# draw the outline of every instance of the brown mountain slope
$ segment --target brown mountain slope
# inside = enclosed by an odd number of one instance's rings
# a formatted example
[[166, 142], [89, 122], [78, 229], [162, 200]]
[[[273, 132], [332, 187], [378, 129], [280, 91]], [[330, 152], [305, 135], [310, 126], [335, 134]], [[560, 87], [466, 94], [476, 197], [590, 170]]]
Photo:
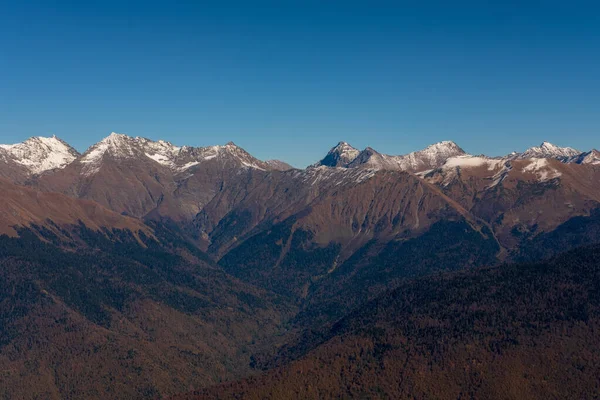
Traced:
[[600, 207], [600, 191], [597, 184], [600, 180], [600, 167], [592, 164], [567, 164], [551, 159], [501, 160], [487, 160], [474, 158], [468, 162], [463, 160], [457, 165], [434, 170], [425, 175], [424, 179], [439, 186], [445, 194], [454, 199], [473, 214], [489, 223], [492, 227], [502, 245], [510, 249], [515, 249], [525, 240], [545, 232], [551, 231], [571, 218], [590, 215], [592, 210]]
[[75, 199], [62, 194], [41, 192], [0, 179], [0, 190], [2, 194], [0, 198], [0, 233], [15, 236], [19, 227], [28, 227], [33, 224], [43, 226], [51, 230], [55, 229], [48, 221], [63, 227], [83, 224], [90, 229], [99, 230], [103, 228], [114, 229], [126, 229], [134, 232], [141, 231], [147, 234], [151, 234], [151, 230], [140, 221], [113, 212], [92, 201]]
[[48, 191], [60, 192], [78, 198], [92, 200], [118, 213], [123, 213], [140, 218], [156, 207], [161, 200], [175, 189], [175, 185], [172, 181], [172, 175], [169, 170], [149, 160], [124, 160], [117, 162], [109, 159], [103, 162], [101, 169], [94, 173], [87, 175], [83, 171], [86, 166], [76, 161], [64, 169], [41, 177], [32, 184], [36, 187]]
[[487, 398], [500, 399], [595, 398], [600, 388], [600, 355], [597, 332], [600, 325], [600, 299], [597, 288], [600, 283], [600, 247], [580, 249], [543, 264], [504, 266], [419, 279], [386, 294], [337, 323], [325, 339], [307, 345], [311, 350], [299, 359], [261, 376], [177, 397], [177, 399], [277, 399], [370, 398], [423, 399]]
[[[312, 324], [315, 317], [331, 320], [408, 277], [469, 266], [495, 264], [499, 247], [489, 228], [471, 215], [437, 188], [408, 173], [395, 171], [371, 171], [355, 169], [352, 175], [340, 170], [327, 170], [323, 174], [314, 172], [303, 196], [294, 197], [300, 192], [281, 190], [281, 180], [262, 179], [219, 223], [210, 237], [231, 246], [218, 263], [227, 271], [243, 280], [290, 297], [303, 304], [303, 314]], [[231, 195], [220, 199], [231, 199], [238, 190], [232, 190]]]
[[0, 178], [1, 178], [17, 183], [22, 183], [26, 181], [30, 174], [26, 167], [22, 165], [16, 163], [8, 157], [6, 155], [0, 154]]
[[269, 226], [293, 217], [298, 221], [296, 225], [316, 234], [315, 241], [322, 246], [334, 241], [348, 247], [347, 256], [367, 241], [375, 237], [396, 238], [400, 229], [410, 229], [415, 236], [432, 224], [430, 211], [452, 208], [454, 213], [475, 222], [461, 205], [444, 195], [440, 190], [408, 173], [396, 171], [380, 171], [356, 169], [343, 170], [320, 167], [303, 171], [295, 171], [248, 176], [224, 187], [210, 203], [202, 210], [197, 219], [198, 229], [212, 240], [209, 251], [219, 257], [239, 244], [241, 239], [260, 231], [263, 226]]
[[[369, 169], [369, 164], [361, 164], [361, 168], [310, 168], [303, 170], [276, 171], [277, 167], [256, 159], [233, 143], [203, 148], [178, 147], [166, 142], [112, 134], [63, 169], [55, 170], [33, 179], [29, 182], [45, 191], [60, 192], [75, 197], [93, 200], [114, 211], [142, 218], [177, 224], [204, 249], [218, 259], [263, 228], [276, 224], [312, 206], [319, 197], [338, 192], [386, 171], [381, 165], [374, 165], [375, 169]], [[503, 256], [516, 252], [523, 240], [554, 229], [571, 218], [589, 215], [599, 204], [600, 195], [596, 186], [600, 173], [599, 166], [592, 164], [563, 163], [554, 159], [521, 159], [508, 157], [502, 160], [490, 159], [477, 163], [471, 161], [485, 158], [468, 156], [451, 142], [442, 142], [404, 160], [411, 165], [423, 157], [433, 160], [431, 166], [445, 165], [422, 175], [424, 180], [437, 186], [456, 203], [451, 206], [466, 209], [467, 219], [486, 223], [504, 250]], [[364, 215], [364, 210], [350, 210], [357, 202], [351, 201], [335, 212], [347, 213], [332, 218], [324, 217], [327, 212], [312, 212], [313, 220], [305, 218], [320, 244], [326, 244], [329, 238], [341, 241], [344, 248], [342, 261], [373, 237], [373, 231], [354, 232], [345, 217], [354, 214], [352, 224], [372, 218]], [[341, 144], [340, 152], [359, 154], [356, 150]]]
[[253, 157], [244, 150], [232, 143], [221, 146], [213, 146], [200, 148], [175, 146], [170, 143], [113, 133], [89, 149], [80, 157], [63, 169], [32, 179], [29, 183], [45, 191], [60, 192], [75, 197], [93, 200], [114, 211], [142, 218], [162, 219], [183, 223], [189, 221], [229, 182], [250, 171], [263, 172], [283, 168], [282, 164], [263, 162]]

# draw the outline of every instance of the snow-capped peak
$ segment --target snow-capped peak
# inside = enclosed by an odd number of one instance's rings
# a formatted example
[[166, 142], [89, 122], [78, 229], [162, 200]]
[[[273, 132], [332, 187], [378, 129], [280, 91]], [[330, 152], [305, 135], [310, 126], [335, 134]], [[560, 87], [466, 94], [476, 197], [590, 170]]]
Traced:
[[569, 163], [584, 164], [600, 165], [600, 151], [594, 149], [590, 151], [582, 153], [576, 156], [571, 157], [565, 162]]
[[449, 158], [467, 154], [455, 143], [451, 141], [443, 141], [429, 146], [422, 150], [413, 152], [405, 155], [395, 156], [382, 154], [377, 152], [371, 148], [367, 148], [361, 152], [348, 167], [365, 167], [377, 169], [382, 169], [401, 170], [414, 172], [418, 172], [439, 167], [445, 163]]
[[581, 154], [580, 151], [570, 147], [560, 147], [548, 142], [544, 141], [539, 147], [532, 147], [528, 149], [517, 158], [523, 159], [534, 158], [550, 158], [561, 159], [561, 160]]
[[442, 141], [428, 146], [424, 149], [417, 153], [432, 155], [438, 155], [457, 154], [459, 153], [464, 154], [465, 152], [455, 142], [451, 141]]
[[224, 145], [201, 147], [194, 147], [188, 146], [178, 147], [169, 142], [162, 140], [155, 141], [141, 137], [134, 137], [114, 132], [88, 149], [79, 160], [84, 166], [83, 173], [87, 175], [93, 174], [99, 170], [106, 156], [112, 159], [149, 159], [170, 169], [177, 174], [205, 162], [215, 159], [223, 164], [230, 163], [246, 168], [251, 168], [264, 170], [273, 169], [270, 165], [255, 158], [231, 141]]
[[89, 174], [93, 173], [99, 169], [105, 156], [109, 156], [116, 159], [137, 158], [147, 157], [161, 164], [169, 166], [173, 166], [173, 159], [181, 149], [163, 140], [154, 141], [141, 137], [133, 137], [123, 134], [112, 132], [111, 134], [88, 149], [79, 160], [84, 166], [84, 173]]
[[51, 137], [32, 137], [21, 143], [9, 145], [0, 145], [0, 151], [5, 158], [23, 166], [33, 175], [39, 174], [53, 169], [64, 168], [78, 157], [79, 153], [65, 142], [54, 135]]
[[134, 138], [128, 136], [123, 134], [112, 132], [111, 134], [89, 148], [84, 154], [80, 160], [81, 163], [86, 164], [93, 164], [99, 162], [107, 154], [121, 158], [134, 155], [133, 146]]
[[346, 142], [341, 141], [329, 151], [325, 157], [319, 162], [314, 166], [344, 167], [351, 163], [361, 152], [357, 149], [353, 147]]

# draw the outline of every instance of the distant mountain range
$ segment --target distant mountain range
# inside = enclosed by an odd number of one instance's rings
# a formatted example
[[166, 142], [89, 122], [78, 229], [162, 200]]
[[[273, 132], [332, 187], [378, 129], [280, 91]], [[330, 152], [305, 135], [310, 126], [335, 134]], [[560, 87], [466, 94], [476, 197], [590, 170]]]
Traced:
[[[0, 158], [2, 162], [27, 175], [38, 175], [51, 170], [62, 169], [72, 163], [76, 162], [86, 165], [82, 172], [92, 175], [105, 158], [111, 157], [121, 159], [142, 158], [146, 157], [177, 172], [182, 172], [211, 159], [225, 157], [236, 158], [241, 165], [251, 168], [266, 170], [287, 170], [293, 168], [281, 160], [260, 161], [231, 142], [223, 146], [194, 147], [186, 146], [178, 147], [164, 140], [154, 141], [140, 137], [132, 137], [114, 132], [107, 137], [90, 147], [84, 154], [80, 154], [71, 146], [57, 137], [33, 137], [21, 143], [9, 145], [0, 145]], [[348, 168], [363, 167], [377, 169], [389, 169], [418, 172], [443, 166], [449, 158], [469, 155], [453, 141], [444, 141], [429, 146], [422, 150], [403, 155], [388, 155], [380, 153], [369, 147], [361, 151], [344, 142], [340, 142], [330, 150], [324, 158], [313, 166], [343, 167]], [[569, 163], [600, 163], [599, 152], [595, 150], [584, 152], [568, 147], [560, 147], [544, 141], [539, 147], [532, 147], [521, 153], [514, 152], [504, 157], [493, 157], [493, 159], [512, 159], [553, 158]]]
[[[539, 261], [587, 244], [600, 243], [600, 153], [595, 150], [584, 152], [547, 143], [501, 157], [469, 154], [449, 140], [406, 155], [386, 155], [369, 148], [359, 150], [342, 141], [320, 161], [302, 170], [276, 160], [261, 161], [231, 142], [221, 146], [191, 147], [113, 133], [81, 154], [59, 138], [33, 138], [16, 145], [0, 145], [0, 265], [4, 265], [0, 294], [11, 301], [0, 302], [0, 364], [8, 361], [14, 374], [0, 380], [0, 397], [96, 397], [115, 380], [126, 397], [164, 396], [247, 376], [253, 367], [270, 366], [308, 355], [307, 334], [325, 335], [337, 320], [351, 321], [351, 313], [421, 277], [507, 263]], [[107, 368], [87, 369], [71, 380], [66, 364], [107, 362]], [[36, 343], [48, 343], [25, 351], [18, 335], [31, 325]], [[91, 329], [96, 335], [91, 343], [74, 333], [66, 345], [59, 340], [63, 332], [81, 332]], [[488, 290], [485, 275], [476, 277], [474, 290]], [[21, 388], [19, 376], [30, 376], [34, 385]], [[431, 321], [436, 302], [430, 303], [424, 321]], [[45, 337], [45, 329], [51, 329], [52, 339]], [[99, 353], [85, 353], [91, 347]]]
[[[0, 175], [12, 182], [46, 193], [60, 193], [71, 198], [96, 202], [107, 210], [143, 221], [171, 226], [222, 265], [229, 273], [279, 293], [292, 293], [299, 298], [330, 297], [336, 290], [320, 293], [331, 281], [338, 285], [342, 278], [330, 278], [339, 274], [359, 285], [363, 273], [375, 274], [373, 267], [362, 269], [374, 263], [385, 271], [383, 257], [404, 252], [403, 245], [413, 239], [430, 237], [441, 224], [456, 224], [476, 234], [468, 240], [484, 241], [490, 253], [481, 252], [465, 257], [462, 247], [457, 251], [455, 268], [520, 257], [526, 248], [576, 217], [590, 217], [600, 205], [600, 158], [596, 150], [585, 152], [544, 142], [538, 147], [500, 157], [466, 154], [455, 142], [445, 141], [406, 155], [389, 156], [368, 148], [361, 151], [342, 141], [331, 149], [321, 161], [305, 169], [295, 169], [280, 161], [261, 161], [231, 142], [221, 146], [191, 147], [113, 133], [81, 154], [58, 138], [32, 138], [20, 144], [0, 146], [3, 162], [0, 166]], [[300, 259], [318, 259], [299, 275], [296, 267], [286, 266]], [[377, 279], [396, 279], [406, 275], [407, 269], [392, 269]], [[41, 219], [12, 217], [5, 220], [26, 225]], [[431, 270], [422, 258], [420, 264], [421, 274]], [[257, 259], [256, 252], [264, 252], [263, 257]]]

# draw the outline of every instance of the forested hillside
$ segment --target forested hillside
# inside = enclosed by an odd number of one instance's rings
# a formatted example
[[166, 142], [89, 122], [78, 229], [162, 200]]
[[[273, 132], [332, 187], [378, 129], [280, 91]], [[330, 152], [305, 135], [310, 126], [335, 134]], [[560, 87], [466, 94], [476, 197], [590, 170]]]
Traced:
[[382, 296], [339, 321], [324, 337], [316, 337], [304, 344], [305, 355], [289, 354], [296, 361], [260, 376], [183, 396], [177, 399], [284, 399], [309, 398], [455, 399], [460, 398], [528, 399], [566, 398], [593, 399], [600, 391], [600, 347], [598, 332], [600, 326], [600, 246], [579, 249], [542, 263], [510, 265], [435, 275], [410, 282]]
[[278, 334], [284, 321], [294, 310], [283, 298], [245, 284], [227, 275], [200, 252], [164, 231], [155, 231], [160, 240], [143, 236], [143, 245], [131, 232], [118, 230], [97, 232], [81, 226], [71, 233], [85, 242], [74, 245], [46, 230], [21, 230], [19, 238], [0, 237], [0, 398], [12, 399], [119, 398], [149, 398], [173, 394], [249, 374], [250, 355], [264, 344], [264, 339]]

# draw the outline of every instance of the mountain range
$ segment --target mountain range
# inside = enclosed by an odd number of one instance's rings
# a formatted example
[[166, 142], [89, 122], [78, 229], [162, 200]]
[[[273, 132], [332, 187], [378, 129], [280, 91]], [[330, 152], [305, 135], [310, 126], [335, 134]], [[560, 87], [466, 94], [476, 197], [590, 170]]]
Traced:
[[[381, 362], [387, 365], [388, 349], [408, 340], [417, 346], [424, 361], [433, 354], [465, 367], [469, 360], [417, 341], [424, 326], [447, 327], [447, 322], [439, 322], [436, 308], [444, 298], [444, 320], [451, 318], [452, 307], [485, 307], [486, 312], [502, 305], [480, 295], [490, 289], [490, 276], [508, 289], [514, 275], [534, 283], [530, 262], [543, 263], [565, 251], [595, 267], [586, 257], [597, 249], [577, 253], [582, 246], [600, 242], [600, 154], [596, 149], [584, 152], [547, 143], [501, 157], [468, 154], [454, 142], [444, 141], [405, 155], [385, 155], [369, 147], [361, 151], [344, 142], [337, 143], [320, 161], [302, 170], [277, 160], [261, 161], [231, 142], [220, 146], [190, 147], [113, 133], [81, 154], [60, 139], [35, 137], [16, 145], [0, 145], [0, 263], [4, 280], [0, 287], [0, 365], [9, 372], [0, 376], [0, 395], [11, 398], [119, 397], [136, 398], [168, 396], [247, 377], [264, 369], [272, 370], [264, 378], [214, 390], [237, 396], [246, 392], [262, 399], [266, 390], [281, 390], [283, 398], [293, 398], [289, 388], [277, 388], [272, 377], [295, 375], [299, 365], [330, 365], [330, 352], [344, 354], [344, 361], [332, 369], [331, 383], [350, 385], [338, 379], [357, 349], [372, 349], [374, 337], [364, 325], [383, 326], [387, 336], [376, 336], [377, 346], [383, 346]], [[443, 381], [455, 390], [473, 390], [473, 374], [457, 377], [444, 370]], [[472, 303], [449, 300], [463, 278], [473, 282]], [[402, 326], [401, 318], [412, 298], [420, 303], [419, 321]], [[467, 348], [473, 344], [441, 329], [431, 336], [432, 341], [454, 340]], [[326, 397], [373, 395], [362, 390], [331, 391], [315, 386]], [[489, 314], [501, 327], [524, 323], [522, 319]], [[553, 289], [574, 284], [570, 277], [545, 277]], [[369, 310], [384, 308], [387, 300], [392, 305], [372, 321], [364, 322]], [[441, 292], [430, 298], [414, 289], [439, 285]], [[553, 321], [568, 307], [580, 308], [582, 302], [551, 309]], [[477, 350], [486, 372], [494, 355]], [[394, 392], [383, 377], [380, 390], [392, 397], [407, 391]], [[532, 362], [529, 350], [512, 360], [516, 363]], [[411, 388], [418, 388], [418, 372], [406, 376]], [[25, 333], [37, 344], [28, 347], [21, 339]], [[413, 371], [425, 371], [422, 363], [414, 362]], [[576, 345], [591, 345], [587, 334]], [[211, 388], [202, 395], [219, 397]], [[27, 376], [32, 385], [23, 385], [22, 376]], [[483, 267], [489, 272], [464, 272]], [[596, 273], [584, 284], [593, 286]], [[391, 362], [391, 372], [403, 368]], [[531, 381], [519, 382], [531, 390]], [[532, 340], [528, 330], [521, 339]], [[493, 342], [503, 340], [496, 331]], [[72, 372], [82, 362], [86, 368]], [[430, 379], [441, 379], [429, 370]]]
[[[169, 167], [174, 173], [179, 173], [215, 158], [236, 158], [238, 163], [246, 167], [264, 170], [288, 170], [293, 168], [281, 160], [260, 161], [231, 142], [223, 146], [194, 147], [186, 146], [176, 146], [164, 140], [153, 141], [142, 137], [133, 137], [112, 132], [108, 137], [93, 145], [81, 154], [67, 143], [56, 136], [49, 137], [33, 137], [21, 143], [0, 146], [0, 157], [5, 166], [1, 172], [6, 173], [12, 169], [26, 176], [36, 176], [52, 170], [62, 169], [75, 162], [86, 165], [81, 172], [88, 175], [94, 174], [106, 158], [128, 159], [137, 158], [148, 158], [163, 166]], [[350, 168], [362, 167], [376, 169], [391, 169], [416, 172], [442, 167], [448, 159], [469, 155], [453, 141], [443, 141], [429, 146], [425, 149], [404, 155], [392, 156], [380, 153], [370, 147], [360, 150], [345, 142], [340, 142], [329, 151], [326, 156], [312, 167], [324, 166]], [[582, 152], [570, 147], [560, 147], [544, 141], [539, 147], [532, 147], [521, 153], [514, 152], [504, 157], [484, 157], [495, 159], [512, 159], [553, 158], [568, 163], [600, 163], [597, 150]]]

